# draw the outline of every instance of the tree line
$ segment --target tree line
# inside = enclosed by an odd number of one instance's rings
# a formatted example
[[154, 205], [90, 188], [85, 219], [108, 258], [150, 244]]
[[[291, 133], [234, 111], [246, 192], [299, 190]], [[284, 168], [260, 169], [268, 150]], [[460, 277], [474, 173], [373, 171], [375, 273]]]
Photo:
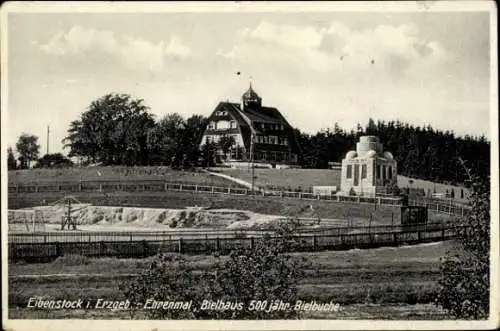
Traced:
[[[124, 165], [130, 166], [159, 165], [178, 167], [207, 166], [214, 165], [218, 149], [226, 155], [235, 143], [234, 139], [226, 137], [217, 143], [208, 143], [199, 148], [203, 133], [208, 123], [208, 118], [202, 115], [193, 115], [187, 119], [176, 113], [167, 114], [157, 121], [142, 99], [135, 99], [126, 94], [116, 94], [110, 93], [94, 101], [80, 117], [70, 123], [67, 136], [63, 141], [65, 148], [69, 150], [68, 156], [79, 159], [81, 164]], [[436, 130], [429, 125], [423, 127], [410, 125], [399, 121], [376, 121], [370, 118], [366, 126], [358, 124], [355, 130], [347, 131], [335, 123], [333, 129], [322, 130], [314, 134], [305, 133], [295, 128], [295, 132], [302, 154], [299, 163], [303, 168], [328, 168], [328, 162], [340, 162], [348, 151], [354, 149], [360, 136], [365, 135], [375, 135], [379, 137], [385, 149], [392, 152], [398, 164], [398, 173], [410, 177], [453, 184], [467, 183], [467, 178], [461, 167], [462, 162], [480, 174], [488, 174], [490, 163], [490, 142], [483, 136], [458, 136], [452, 131]], [[19, 155], [17, 167], [28, 168], [31, 161], [38, 160], [37, 166], [49, 166], [53, 164], [71, 164], [61, 155], [51, 155], [48, 160], [39, 159], [39, 147], [36, 137], [23, 134], [16, 145]], [[8, 155], [9, 170], [13, 168], [16, 163], [11, 148]]]
[[328, 162], [340, 162], [349, 150], [354, 150], [359, 137], [363, 135], [374, 135], [379, 137], [384, 146], [385, 150], [391, 151], [398, 163], [398, 173], [409, 177], [453, 184], [471, 184], [466, 174], [463, 170], [462, 162], [479, 174], [490, 174], [490, 142], [483, 136], [458, 136], [452, 131], [444, 131], [435, 129], [428, 125], [424, 127], [410, 125], [399, 121], [376, 121], [370, 118], [365, 128], [358, 124], [356, 130], [347, 131], [340, 128], [336, 122], [333, 130], [329, 129], [321, 131], [313, 135], [303, 133], [296, 129], [296, 135], [302, 150], [301, 166], [308, 168], [328, 168]]

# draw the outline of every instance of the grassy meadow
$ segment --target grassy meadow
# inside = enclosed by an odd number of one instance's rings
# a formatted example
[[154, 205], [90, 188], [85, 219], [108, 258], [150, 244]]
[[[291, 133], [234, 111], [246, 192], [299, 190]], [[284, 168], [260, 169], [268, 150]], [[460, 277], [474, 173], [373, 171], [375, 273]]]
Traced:
[[[255, 184], [266, 189], [289, 189], [293, 190], [300, 187], [303, 190], [309, 190], [314, 186], [336, 186], [340, 189], [341, 175], [340, 170], [326, 169], [265, 169], [257, 168], [254, 170], [255, 178]], [[460, 201], [460, 190], [464, 189], [464, 198], [466, 199], [469, 192], [466, 188], [417, 179], [412, 179], [405, 176], [398, 175], [398, 186], [402, 188], [407, 187], [424, 189], [425, 193], [429, 190], [433, 193], [435, 188], [437, 193], [444, 193], [453, 189], [455, 192], [455, 199]], [[215, 171], [229, 175], [246, 181], [251, 182], [252, 178], [252, 174], [251, 169], [214, 168]], [[411, 185], [409, 180], [413, 180]]]
[[33, 169], [9, 171], [8, 176], [8, 182], [10, 185], [21, 184], [39, 184], [59, 182], [70, 182], [99, 180], [116, 181], [165, 180], [163, 181], [212, 186], [219, 186], [224, 187], [233, 186], [238, 186], [233, 182], [223, 178], [215, 176], [199, 171], [190, 171], [174, 170], [168, 167], [151, 167], [97, 166], [95, 167], [77, 167], [45, 169]]
[[[319, 302], [337, 302], [343, 307], [342, 311], [334, 313], [306, 313], [300, 318], [339, 318], [396, 319], [400, 318], [421, 319], [436, 319], [445, 318], [443, 312], [432, 304], [437, 288], [437, 280], [439, 276], [439, 260], [446, 252], [454, 248], [453, 241], [412, 246], [328, 252], [300, 253], [293, 254], [294, 258], [304, 258], [311, 263], [307, 266], [305, 277], [300, 280], [298, 297], [302, 300], [315, 300]], [[31, 264], [16, 263], [8, 266], [9, 285], [9, 318], [57, 318], [63, 316], [74, 318], [130, 318], [127, 312], [112, 312], [104, 310], [86, 310], [48, 311], [28, 309], [25, 304], [30, 297], [41, 296], [57, 299], [123, 299], [118, 290], [118, 284], [133, 276], [150, 263], [152, 258], [140, 259], [87, 258], [79, 256], [66, 256], [49, 263]], [[185, 256], [189, 264], [200, 270], [210, 270], [217, 259], [224, 259], [228, 257], [200, 256]]]

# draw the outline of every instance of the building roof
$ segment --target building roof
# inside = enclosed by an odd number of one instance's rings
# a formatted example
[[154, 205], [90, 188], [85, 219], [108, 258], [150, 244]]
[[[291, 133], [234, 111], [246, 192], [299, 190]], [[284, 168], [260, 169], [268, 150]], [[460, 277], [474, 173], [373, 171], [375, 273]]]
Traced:
[[260, 99], [260, 97], [253, 89], [251, 83], [250, 84], [249, 89], [243, 94], [242, 98], [251, 99]]

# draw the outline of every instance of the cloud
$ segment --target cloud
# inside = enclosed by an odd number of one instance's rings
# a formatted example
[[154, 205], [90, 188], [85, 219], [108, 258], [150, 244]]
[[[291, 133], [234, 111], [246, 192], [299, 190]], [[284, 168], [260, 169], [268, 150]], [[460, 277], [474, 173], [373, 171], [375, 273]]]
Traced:
[[320, 45], [322, 37], [322, 32], [310, 26], [302, 27], [290, 25], [278, 25], [265, 21], [261, 21], [259, 25], [249, 34], [252, 37], [269, 42], [274, 42], [286, 46], [308, 48], [313, 48]]
[[268, 21], [263, 20], [252, 30], [244, 29], [240, 41], [227, 51], [220, 50], [215, 54], [230, 59], [247, 59], [251, 53], [252, 59], [267, 62], [276, 62], [277, 66], [289, 65], [303, 67], [320, 72], [340, 72], [352, 75], [370, 70], [387, 77], [409, 77], [418, 73], [422, 70], [431, 70], [436, 66], [444, 63], [450, 59], [450, 55], [437, 41], [427, 41], [422, 39], [416, 26], [412, 23], [397, 25], [388, 25], [384, 24], [360, 30], [353, 29], [342, 22], [332, 21], [327, 28], [319, 28], [311, 26], [281, 25]]
[[141, 38], [136, 38], [126, 35], [116, 35], [113, 31], [92, 29], [79, 26], [73, 26], [67, 33], [59, 32], [52, 37], [49, 41], [44, 44], [39, 45], [40, 50], [48, 54], [60, 56], [66, 56], [84, 54], [89, 57], [101, 54], [114, 57], [129, 69], [146, 69], [152, 71], [161, 70], [164, 68], [166, 57], [183, 58], [187, 57], [190, 53], [189, 47], [185, 45], [179, 37], [173, 36], [167, 45], [162, 41], [154, 43]]

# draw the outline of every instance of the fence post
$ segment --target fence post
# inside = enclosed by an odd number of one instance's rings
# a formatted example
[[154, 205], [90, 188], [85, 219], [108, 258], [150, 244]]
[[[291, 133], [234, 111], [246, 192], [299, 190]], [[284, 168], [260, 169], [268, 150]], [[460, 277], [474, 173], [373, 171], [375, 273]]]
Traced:
[[298, 198], [301, 199], [302, 199], [302, 193], [300, 192], [298, 192]]
[[165, 181], [164, 186], [164, 191], [167, 191], [168, 189], [168, 185]]
[[216, 237], [216, 251], [220, 251], [220, 241], [219, 237]]
[[313, 250], [316, 250], [317, 245], [317, 241], [316, 234], [314, 234], [313, 237]]
[[198, 185], [195, 185], [195, 192], [199, 191], [198, 190]]
[[444, 240], [445, 234], [445, 230], [444, 227], [441, 231], [441, 235], [443, 241]]
[[182, 191], [182, 184], [180, 184], [179, 189], [179, 191]]
[[248, 189], [245, 189], [244, 192], [245, 195], [248, 195]]
[[211, 186], [211, 194], [214, 194], [214, 186]]
[[251, 249], [253, 250], [255, 246], [254, 245], [254, 237], [252, 237], [254, 236], [250, 237], [251, 241]]
[[81, 192], [82, 190], [82, 183], [80, 180], [78, 186], [78, 191]]
[[36, 184], [35, 186], [35, 192], [38, 192], [39, 190], [38, 186]]
[[102, 192], [102, 184], [99, 184], [99, 192]]
[[229, 194], [231, 193], [231, 189], [229, 186], [227, 192]]
[[131, 234], [129, 235], [130, 239], [130, 242], [134, 241], [133, 240], [133, 235]]
[[178, 244], [178, 252], [181, 253], [182, 253], [182, 245], [183, 247], [182, 243], [183, 239], [182, 241], [182, 237], [179, 237]]

